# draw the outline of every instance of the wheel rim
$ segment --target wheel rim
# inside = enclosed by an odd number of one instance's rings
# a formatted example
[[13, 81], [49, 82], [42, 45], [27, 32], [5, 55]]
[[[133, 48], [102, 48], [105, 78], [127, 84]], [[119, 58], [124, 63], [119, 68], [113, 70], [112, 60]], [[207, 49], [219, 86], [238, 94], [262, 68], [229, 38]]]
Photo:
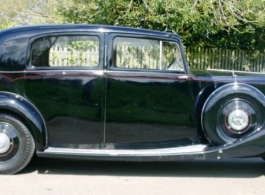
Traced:
[[11, 142], [8, 136], [4, 133], [0, 133], [0, 154], [6, 153], [9, 149], [11, 145]]
[[227, 142], [230, 142], [254, 130], [258, 120], [257, 112], [256, 111], [251, 103], [245, 100], [239, 99], [233, 99], [222, 106], [218, 114], [218, 117], [217, 132], [220, 137]]
[[17, 130], [16, 131], [15, 127], [8, 123], [2, 122], [0, 122], [0, 162], [3, 161], [5, 161], [11, 159], [17, 152], [19, 148], [19, 138]]
[[249, 122], [248, 114], [243, 110], [241, 110], [237, 109], [239, 110], [234, 110], [233, 112], [229, 114], [228, 119], [228, 125], [232, 128], [237, 131], [240, 131], [247, 127], [247, 126]]

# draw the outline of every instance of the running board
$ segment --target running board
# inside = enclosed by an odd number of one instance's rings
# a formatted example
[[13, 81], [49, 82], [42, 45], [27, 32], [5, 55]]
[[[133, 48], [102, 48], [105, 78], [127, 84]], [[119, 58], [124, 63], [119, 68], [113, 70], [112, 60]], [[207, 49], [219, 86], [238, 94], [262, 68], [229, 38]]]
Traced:
[[199, 144], [201, 145], [197, 145], [178, 147], [173, 148], [153, 149], [134, 149], [136, 150], [124, 149], [79, 149], [59, 148], [49, 147], [43, 152], [37, 152], [37, 156], [43, 157], [62, 158], [72, 158], [81, 159], [85, 158], [87, 159], [108, 160], [127, 160], [125, 159], [138, 161], [153, 160], [157, 160], [161, 161], [166, 160], [171, 160], [168, 158], [172, 157], [176, 158], [177, 157], [181, 157], [196, 156], [200, 159], [203, 158], [204, 151], [207, 149], [207, 145], [203, 145]]
[[265, 156], [265, 125], [263, 127], [254, 132], [243, 137], [233, 142], [224, 145], [216, 146], [212, 146], [200, 144], [185, 146], [172, 147], [155, 149], [88, 149], [76, 149], [48, 147], [45, 151], [37, 151], [37, 156], [41, 157], [64, 158], [86, 159], [97, 160], [101, 160], [144, 161], [158, 161], [181, 160], [193, 160], [216, 159], [240, 157]]

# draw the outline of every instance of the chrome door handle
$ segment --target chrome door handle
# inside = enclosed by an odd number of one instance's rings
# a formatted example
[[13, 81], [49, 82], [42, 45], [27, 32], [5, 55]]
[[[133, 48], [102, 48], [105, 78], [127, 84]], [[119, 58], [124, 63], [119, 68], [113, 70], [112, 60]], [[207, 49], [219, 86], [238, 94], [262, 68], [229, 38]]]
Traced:
[[188, 80], [189, 78], [189, 76], [187, 75], [184, 75], [176, 77], [180, 80]]

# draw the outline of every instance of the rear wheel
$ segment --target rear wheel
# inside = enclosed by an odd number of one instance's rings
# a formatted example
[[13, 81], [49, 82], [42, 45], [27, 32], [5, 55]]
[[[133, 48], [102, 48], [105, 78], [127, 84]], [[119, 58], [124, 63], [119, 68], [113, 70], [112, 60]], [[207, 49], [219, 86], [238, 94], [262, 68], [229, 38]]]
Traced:
[[14, 117], [10, 115], [4, 114], [0, 114], [0, 174], [13, 174], [18, 172], [24, 168], [28, 164], [32, 157], [35, 149], [35, 145], [34, 140], [31, 134], [25, 125], [21, 121]]

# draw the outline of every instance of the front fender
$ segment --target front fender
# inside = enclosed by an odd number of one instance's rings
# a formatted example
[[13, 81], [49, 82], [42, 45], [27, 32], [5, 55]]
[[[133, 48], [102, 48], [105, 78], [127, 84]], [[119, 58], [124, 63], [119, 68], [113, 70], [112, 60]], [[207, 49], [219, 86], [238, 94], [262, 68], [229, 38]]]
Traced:
[[[202, 110], [201, 122], [203, 130], [209, 142], [215, 145], [221, 145], [227, 143], [231, 143], [244, 136], [264, 126], [265, 116], [265, 97], [263, 93], [256, 88], [250, 85], [241, 83], [229, 83], [231, 84], [224, 85], [215, 90], [208, 98], [205, 103]], [[231, 112], [241, 110], [248, 116], [247, 126], [243, 129], [233, 129], [228, 123], [228, 117]]]
[[206, 102], [205, 103], [203, 110], [206, 110], [214, 104], [215, 104], [218, 99], [218, 98], [222, 98], [233, 93], [239, 93], [249, 95], [255, 98], [265, 107], [265, 95], [260, 91], [256, 88], [248, 84], [238, 83], [229, 83], [231, 84], [224, 85], [215, 90], [208, 98]]
[[0, 92], [0, 112], [5, 112], [12, 113], [14, 114], [25, 122], [33, 136], [35, 140], [36, 150], [38, 151], [43, 150], [43, 148], [47, 146], [47, 131], [46, 127], [45, 122], [41, 114], [35, 106], [29, 101], [23, 97], [19, 95], [13, 93], [7, 92]]

